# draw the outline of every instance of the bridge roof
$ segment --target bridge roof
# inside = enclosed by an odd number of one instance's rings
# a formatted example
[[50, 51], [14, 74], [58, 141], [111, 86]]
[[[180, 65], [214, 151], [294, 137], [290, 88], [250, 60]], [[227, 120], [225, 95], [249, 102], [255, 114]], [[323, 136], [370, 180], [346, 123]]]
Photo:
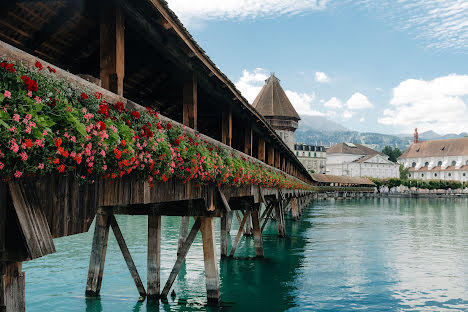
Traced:
[[316, 182], [321, 183], [336, 183], [345, 184], [366, 185], [375, 185], [372, 181], [367, 178], [361, 177], [336, 176], [334, 175], [316, 174], [312, 174], [312, 177]]

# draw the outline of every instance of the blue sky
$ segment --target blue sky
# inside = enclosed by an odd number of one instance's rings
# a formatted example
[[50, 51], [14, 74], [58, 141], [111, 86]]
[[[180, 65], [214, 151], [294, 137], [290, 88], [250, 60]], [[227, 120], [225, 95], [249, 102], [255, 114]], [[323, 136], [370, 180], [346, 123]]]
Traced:
[[271, 71], [279, 78], [291, 101], [301, 115], [320, 115], [340, 123], [352, 130], [388, 133], [411, 133], [416, 126], [422, 131], [433, 130], [440, 133], [468, 132], [468, 0], [354, 0], [262, 0], [253, 1], [229, 0], [169, 0], [169, 5], [179, 16], [184, 24], [218, 67], [235, 83], [249, 101], [253, 100]]

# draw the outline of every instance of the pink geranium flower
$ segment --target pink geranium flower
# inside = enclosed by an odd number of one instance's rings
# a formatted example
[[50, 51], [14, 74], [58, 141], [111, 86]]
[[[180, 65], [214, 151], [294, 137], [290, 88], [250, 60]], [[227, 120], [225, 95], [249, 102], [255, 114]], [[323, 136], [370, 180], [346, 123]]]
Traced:
[[4, 96], [7, 98], [11, 99], [11, 92], [7, 90], [4, 92]]
[[22, 173], [23, 172], [17, 171], [16, 171], [14, 175], [17, 179], [18, 178], [21, 177]]

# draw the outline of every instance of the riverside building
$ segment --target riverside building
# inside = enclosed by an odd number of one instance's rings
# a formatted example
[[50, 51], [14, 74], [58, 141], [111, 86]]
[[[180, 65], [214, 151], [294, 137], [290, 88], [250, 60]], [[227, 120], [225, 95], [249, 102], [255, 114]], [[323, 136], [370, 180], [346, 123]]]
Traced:
[[399, 178], [399, 165], [389, 160], [389, 156], [379, 152], [360, 144], [348, 143], [341, 143], [331, 147], [326, 150], [327, 155], [326, 166], [326, 173], [331, 175], [357, 177], [393, 178]]
[[327, 157], [326, 150], [324, 146], [319, 146], [309, 145], [301, 143], [294, 144], [294, 151], [296, 155], [301, 162], [306, 168], [309, 172], [313, 173], [324, 174], [326, 173], [326, 165]]
[[439, 180], [455, 180], [463, 182], [468, 181], [468, 138], [444, 139], [440, 140], [422, 141], [418, 140], [417, 128], [415, 131], [413, 144], [398, 158], [398, 162], [409, 169], [410, 178], [428, 180], [434, 179]]

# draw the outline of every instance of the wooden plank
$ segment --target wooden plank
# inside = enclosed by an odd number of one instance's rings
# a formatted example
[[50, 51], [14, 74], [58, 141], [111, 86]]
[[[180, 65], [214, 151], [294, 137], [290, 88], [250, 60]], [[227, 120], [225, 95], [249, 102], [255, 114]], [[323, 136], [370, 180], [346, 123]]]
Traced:
[[161, 216], [157, 215], [148, 215], [148, 243], [147, 266], [147, 293], [148, 299], [155, 299], [159, 298], [160, 288], [160, 268], [161, 238]]
[[246, 127], [244, 133], [244, 153], [248, 155], [252, 155], [253, 141], [253, 131], [250, 127]]
[[0, 187], [0, 253], [4, 251], [5, 251], [6, 237], [6, 214], [8, 202], [7, 200], [8, 194], [8, 189], [6, 184], [1, 182]]
[[230, 106], [229, 105], [222, 113], [222, 143], [231, 146], [232, 134], [232, 111]]
[[229, 211], [230, 213], [231, 209], [225, 195], [224, 194], [218, 186], [218, 190], [223, 203], [225, 208], [228, 213]]
[[22, 273], [22, 263], [20, 262], [5, 263], [5, 264], [0, 263], [0, 312], [25, 312], [25, 276], [23, 271]]
[[123, 95], [124, 63], [124, 16], [120, 6], [116, 5], [116, 2], [112, 0], [104, 0], [101, 13], [100, 30], [100, 66], [101, 70], [100, 75], [102, 87], [119, 95]]
[[258, 145], [258, 159], [263, 162], [265, 162], [265, 141], [263, 137], [261, 136], [259, 136]]
[[258, 210], [252, 210], [251, 213], [252, 222], [253, 226], [253, 231], [254, 239], [256, 254], [257, 257], [264, 257], [263, 243], [262, 240], [262, 232], [260, 227], [259, 212]]
[[95, 229], [93, 239], [93, 243], [90, 257], [90, 261], [87, 281], [86, 290], [86, 296], [93, 297], [98, 297], [100, 292], [102, 281], [107, 247], [110, 221], [110, 212], [105, 208], [100, 207], [96, 214]]
[[263, 220], [267, 214], [269, 210], [272, 206], [273, 205], [272, 202], [268, 202], [270, 203], [267, 203], [265, 209], [260, 218], [260, 220]]
[[250, 211], [246, 211], [240, 224], [240, 225], [235, 241], [233, 245], [230, 253], [230, 257], [233, 257], [235, 253], [236, 249], [242, 235], [244, 226], [246, 222], [248, 216], [250, 216]]
[[180, 226], [179, 233], [178, 248], [177, 255], [179, 255], [181, 251], [187, 237], [188, 233], [190, 218], [189, 216], [182, 216]]
[[274, 205], [272, 204], [269, 209], [267, 213], [265, 218], [261, 227], [261, 231], [262, 233], [266, 225], [270, 219], [270, 217], [274, 209]]
[[281, 161], [280, 152], [277, 150], [275, 150], [275, 163], [274, 167], [278, 169], [282, 168], [281, 167]]
[[197, 130], [197, 79], [194, 72], [190, 72], [185, 74], [183, 94], [183, 124], [193, 129]]
[[284, 218], [282, 205], [280, 201], [275, 201], [274, 206], [275, 211], [276, 219], [277, 226], [278, 236], [283, 237], [285, 237], [285, 231]]
[[39, 201], [37, 197], [34, 189], [28, 189], [27, 194], [24, 185], [18, 182], [9, 182], [8, 185], [19, 224], [24, 237], [29, 259], [35, 259], [55, 252], [55, 248], [50, 230], [45, 217], [39, 205]]
[[299, 220], [299, 214], [298, 203], [298, 199], [295, 197], [294, 196], [291, 200], [292, 214], [294, 220]]
[[128, 268], [137, 288], [140, 296], [146, 297], [146, 292], [138, 272], [125, 241], [114, 215], [109, 216], [109, 221], [123, 256]]
[[268, 165], [273, 166], [274, 166], [275, 162], [275, 157], [274, 148], [272, 144], [268, 144], [267, 153], [268, 151]]
[[201, 221], [201, 229], [203, 245], [203, 249], [205, 272], [206, 286], [207, 296], [208, 302], [215, 303], [219, 301], [220, 295], [220, 288], [219, 273], [217, 264], [216, 247], [216, 243], [214, 231], [214, 219], [211, 217], [200, 217]]
[[200, 218], [197, 218], [190, 232], [181, 249], [173, 268], [165, 285], [161, 294], [161, 297], [166, 298], [176, 278], [184, 260], [201, 226], [201, 222]]
[[223, 217], [222, 215], [220, 224], [221, 223], [220, 228], [221, 226], [220, 233], [220, 250], [221, 258], [223, 258], [227, 256], [228, 241], [228, 237], [229, 233], [228, 230], [229, 216], [229, 212], [225, 211], [223, 211]]

